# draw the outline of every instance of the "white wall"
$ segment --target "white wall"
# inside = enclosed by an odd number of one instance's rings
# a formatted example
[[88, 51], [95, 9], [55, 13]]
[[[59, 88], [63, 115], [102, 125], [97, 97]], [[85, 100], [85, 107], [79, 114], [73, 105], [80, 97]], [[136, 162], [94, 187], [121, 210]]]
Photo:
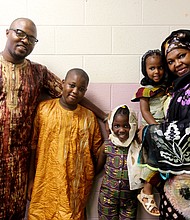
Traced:
[[6, 38], [5, 31], [13, 20], [18, 17], [28, 17], [34, 21], [38, 28], [38, 36], [39, 42], [36, 46], [33, 52], [29, 57], [33, 60], [44, 64], [62, 78], [69, 69], [75, 67], [79, 67], [85, 69], [90, 76], [91, 82], [98, 83], [103, 83], [107, 82], [112, 83], [138, 83], [141, 77], [140, 68], [140, 58], [143, 53], [149, 49], [159, 48], [162, 41], [172, 30], [180, 28], [190, 28], [190, 0], [91, 0], [15, 0], [0, 0], [1, 4], [0, 23], [0, 51], [4, 48]]
[[190, 28], [190, 0], [89, 0], [0, 0], [0, 51], [3, 50], [6, 40], [5, 31], [14, 19], [20, 17], [27, 17], [33, 20], [37, 24], [39, 42], [36, 46], [33, 52], [29, 57], [34, 61], [44, 64], [51, 70], [61, 78], [64, 78], [65, 74], [70, 68], [77, 67], [85, 69], [90, 77], [90, 81], [94, 83], [139, 83], [141, 77], [140, 68], [140, 58], [143, 53], [150, 49], [159, 48], [161, 43], [172, 30], [180, 28]]

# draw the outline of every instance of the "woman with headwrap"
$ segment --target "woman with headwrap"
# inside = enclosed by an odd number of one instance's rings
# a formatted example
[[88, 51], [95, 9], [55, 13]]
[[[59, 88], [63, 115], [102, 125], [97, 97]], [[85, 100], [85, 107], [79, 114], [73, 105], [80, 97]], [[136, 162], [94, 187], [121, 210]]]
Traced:
[[137, 199], [138, 189], [142, 187], [142, 184], [139, 177], [140, 168], [137, 164], [137, 160], [140, 148], [136, 138], [137, 124], [137, 119], [133, 111], [130, 111], [126, 105], [120, 105], [111, 111], [108, 118], [108, 123], [110, 131], [109, 139], [105, 141], [101, 148], [96, 169], [97, 173], [105, 166], [105, 171], [101, 185], [98, 203], [98, 209], [99, 219], [105, 219], [109, 220], [116, 219], [135, 220], [137, 212]]
[[165, 122], [157, 125], [149, 125], [144, 127], [142, 132], [143, 142], [143, 149], [145, 149], [148, 155], [146, 165], [153, 170], [158, 170], [163, 178], [164, 179], [160, 187], [160, 220], [172, 220], [176, 219], [181, 220], [185, 220], [190, 219], [190, 30], [178, 30], [172, 32], [165, 40], [162, 44], [161, 48], [164, 55], [164, 60], [168, 73], [169, 78], [173, 80], [172, 87], [172, 97], [169, 105]]

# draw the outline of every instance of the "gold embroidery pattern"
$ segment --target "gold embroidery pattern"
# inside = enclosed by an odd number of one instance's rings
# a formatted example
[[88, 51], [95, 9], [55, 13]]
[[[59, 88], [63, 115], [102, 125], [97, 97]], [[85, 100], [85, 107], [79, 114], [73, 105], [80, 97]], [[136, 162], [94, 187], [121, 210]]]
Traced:
[[18, 95], [20, 84], [20, 80], [19, 73], [20, 65], [24, 65], [22, 64], [18, 64], [18, 65], [5, 61], [1, 55], [0, 60], [1, 58], [2, 68], [2, 74], [5, 76], [3, 77], [5, 80], [4, 85], [7, 95], [7, 106], [8, 106], [10, 110], [16, 108], [18, 103]]

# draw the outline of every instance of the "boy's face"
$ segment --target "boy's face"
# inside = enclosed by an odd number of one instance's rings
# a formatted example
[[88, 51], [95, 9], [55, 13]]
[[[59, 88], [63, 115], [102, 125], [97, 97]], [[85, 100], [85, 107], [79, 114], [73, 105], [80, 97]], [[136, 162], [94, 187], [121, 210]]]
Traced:
[[117, 114], [117, 116], [116, 114], [112, 125], [112, 129], [114, 133], [122, 143], [126, 141], [129, 137], [129, 131], [131, 127], [130, 126], [129, 121], [129, 117], [126, 115]]
[[66, 104], [69, 106], [76, 106], [81, 100], [84, 96], [87, 89], [88, 84], [85, 78], [85, 77], [80, 74], [78, 74], [74, 71], [72, 71], [67, 77], [65, 81], [63, 81], [63, 97], [65, 101], [65, 105]]

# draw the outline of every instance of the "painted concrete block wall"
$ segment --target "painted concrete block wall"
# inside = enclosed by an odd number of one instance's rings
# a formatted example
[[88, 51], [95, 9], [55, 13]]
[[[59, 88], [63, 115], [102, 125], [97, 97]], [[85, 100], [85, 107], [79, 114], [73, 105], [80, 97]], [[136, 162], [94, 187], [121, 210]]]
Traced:
[[[0, 27], [0, 51], [3, 50], [6, 40], [5, 31], [14, 19], [20, 17], [26, 17], [30, 18], [36, 23], [38, 30], [38, 37], [39, 41], [29, 58], [45, 65], [62, 79], [69, 69], [75, 67], [83, 68], [89, 74], [91, 83], [106, 83], [105, 88], [109, 88], [105, 96], [94, 95], [95, 101], [97, 100], [101, 107], [106, 111], [110, 110], [113, 106], [121, 101], [121, 97], [130, 97], [132, 89], [126, 93], [118, 93], [119, 90], [123, 91], [124, 84], [138, 84], [142, 76], [140, 69], [140, 59], [143, 53], [150, 49], [159, 48], [161, 43], [171, 31], [180, 28], [186, 28], [190, 29], [190, 0], [89, 0], [55, 0], [51, 1], [43, 0], [7, 0], [5, 1], [1, 0]], [[108, 98], [110, 103], [105, 104]], [[93, 95], [93, 90], [89, 92]], [[107, 85], [108, 82], [113, 85]], [[103, 91], [95, 91], [100, 93]]]
[[120, 83], [139, 83], [141, 77], [140, 66], [140, 59], [142, 54], [149, 49], [159, 48], [162, 41], [172, 30], [179, 28], [190, 28], [189, 19], [190, 21], [190, 4], [189, 0], [96, 0], [56, 0], [52, 1], [42, 0], [8, 0], [2, 1], [0, 19], [0, 50], [3, 50], [6, 39], [5, 32], [14, 18], [21, 17], [29, 17], [35, 22], [38, 28], [38, 36], [39, 42], [35, 47], [34, 52], [28, 57], [33, 60], [44, 64], [63, 79], [69, 69], [75, 67], [84, 68], [90, 75], [91, 82], [98, 83], [111, 83], [115, 82]]

